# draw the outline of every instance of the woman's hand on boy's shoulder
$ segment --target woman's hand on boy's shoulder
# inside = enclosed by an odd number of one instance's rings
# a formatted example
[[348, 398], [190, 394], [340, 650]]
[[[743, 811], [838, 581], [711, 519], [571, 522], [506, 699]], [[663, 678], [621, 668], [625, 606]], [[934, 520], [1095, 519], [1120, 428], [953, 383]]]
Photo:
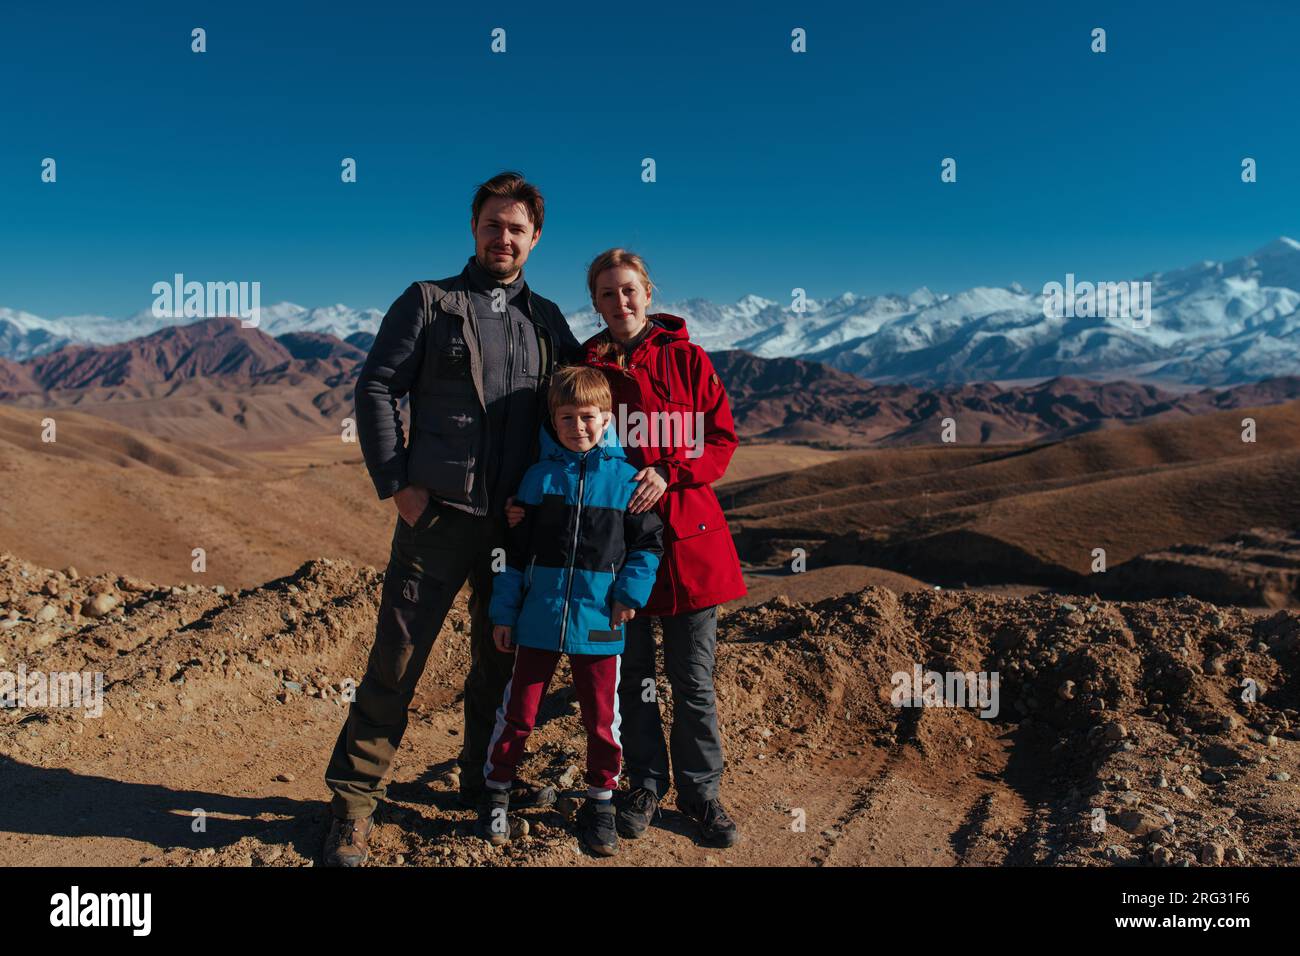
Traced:
[[643, 467], [631, 479], [640, 482], [629, 501], [627, 512], [636, 514], [649, 510], [663, 495], [667, 488], [667, 470], [660, 465]]

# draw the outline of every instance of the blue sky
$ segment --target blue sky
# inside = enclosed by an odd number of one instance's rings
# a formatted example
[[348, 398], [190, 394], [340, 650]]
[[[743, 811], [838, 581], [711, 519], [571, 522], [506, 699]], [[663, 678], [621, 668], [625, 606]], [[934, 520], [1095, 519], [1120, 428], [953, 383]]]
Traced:
[[[584, 265], [608, 245], [627, 245], [645, 254], [665, 299], [701, 296], [728, 302], [750, 291], [787, 302], [795, 285], [816, 296], [1021, 282], [1030, 288], [1069, 272], [1112, 279], [1245, 253], [1284, 233], [1300, 239], [1300, 126], [1295, 120], [1300, 4], [1282, 3], [744, 3], [713, 11], [702, 4], [413, 4], [403, 12], [378, 4], [165, 3], [82, 4], [6, 3], [0, 21], [0, 304], [51, 317], [81, 313], [125, 316], [150, 306], [152, 284], [182, 271], [190, 280], [260, 280], [263, 301], [386, 307], [411, 280], [455, 273], [471, 250], [467, 208], [475, 183], [504, 168], [518, 168], [544, 188], [549, 208], [543, 236], [525, 272], [532, 286], [568, 309], [584, 304]], [[1240, 183], [1241, 157], [1258, 159], [1260, 182]], [[1108, 53], [1090, 53], [1090, 29], [1108, 29]], [[358, 183], [340, 183], [342, 157], [358, 159]], [[208, 53], [190, 53], [191, 27], [207, 29]], [[808, 54], [790, 53], [790, 30], [808, 30]], [[957, 158], [958, 183], [940, 183], [940, 160]], [[44, 156], [58, 160], [58, 183], [39, 182]], [[507, 54], [490, 53], [490, 30], [507, 29]], [[658, 182], [640, 182], [642, 157], [656, 158]]]

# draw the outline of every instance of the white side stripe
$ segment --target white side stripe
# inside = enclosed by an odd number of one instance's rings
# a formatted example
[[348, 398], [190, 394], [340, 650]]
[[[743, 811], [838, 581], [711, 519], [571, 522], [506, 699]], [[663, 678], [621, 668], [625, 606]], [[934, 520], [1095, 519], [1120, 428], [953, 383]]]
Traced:
[[492, 753], [504, 730], [506, 723], [506, 714], [518, 660], [518, 653], [516, 653], [512, 667], [511, 676], [505, 687], [502, 702], [498, 709], [493, 732], [488, 745], [483, 772], [485, 782], [493, 770], [491, 759]]

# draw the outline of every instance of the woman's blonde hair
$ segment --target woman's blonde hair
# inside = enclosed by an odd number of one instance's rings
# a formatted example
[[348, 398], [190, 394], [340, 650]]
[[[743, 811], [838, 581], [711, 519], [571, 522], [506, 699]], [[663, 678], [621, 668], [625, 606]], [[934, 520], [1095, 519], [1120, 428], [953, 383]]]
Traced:
[[[596, 303], [596, 292], [598, 277], [608, 269], [626, 266], [638, 274], [648, 296], [654, 291], [655, 286], [648, 274], [648, 270], [642, 257], [635, 253], [625, 249], [616, 247], [607, 250], [598, 255], [589, 266], [587, 274], [587, 282], [593, 307]], [[596, 346], [595, 353], [598, 358], [606, 361], [612, 356], [621, 367], [626, 359], [620, 350], [606, 337]]]

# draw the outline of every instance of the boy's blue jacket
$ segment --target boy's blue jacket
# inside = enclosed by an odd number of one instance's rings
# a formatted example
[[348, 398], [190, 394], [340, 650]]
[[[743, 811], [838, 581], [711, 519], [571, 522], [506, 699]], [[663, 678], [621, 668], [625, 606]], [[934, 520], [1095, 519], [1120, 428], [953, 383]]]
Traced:
[[559, 443], [548, 421], [540, 429], [540, 459], [525, 473], [514, 501], [525, 510], [525, 517], [507, 536], [507, 566], [495, 576], [489, 614], [493, 623], [513, 627], [512, 640], [519, 645], [576, 654], [606, 655], [623, 653], [625, 625], [609, 629], [613, 599], [638, 610], [649, 600], [663, 548], [663, 524], [654, 510], [633, 515], [625, 511], [637, 483], [633, 479], [637, 469], [628, 461], [611, 421], [603, 436], [603, 443], [580, 455]]

